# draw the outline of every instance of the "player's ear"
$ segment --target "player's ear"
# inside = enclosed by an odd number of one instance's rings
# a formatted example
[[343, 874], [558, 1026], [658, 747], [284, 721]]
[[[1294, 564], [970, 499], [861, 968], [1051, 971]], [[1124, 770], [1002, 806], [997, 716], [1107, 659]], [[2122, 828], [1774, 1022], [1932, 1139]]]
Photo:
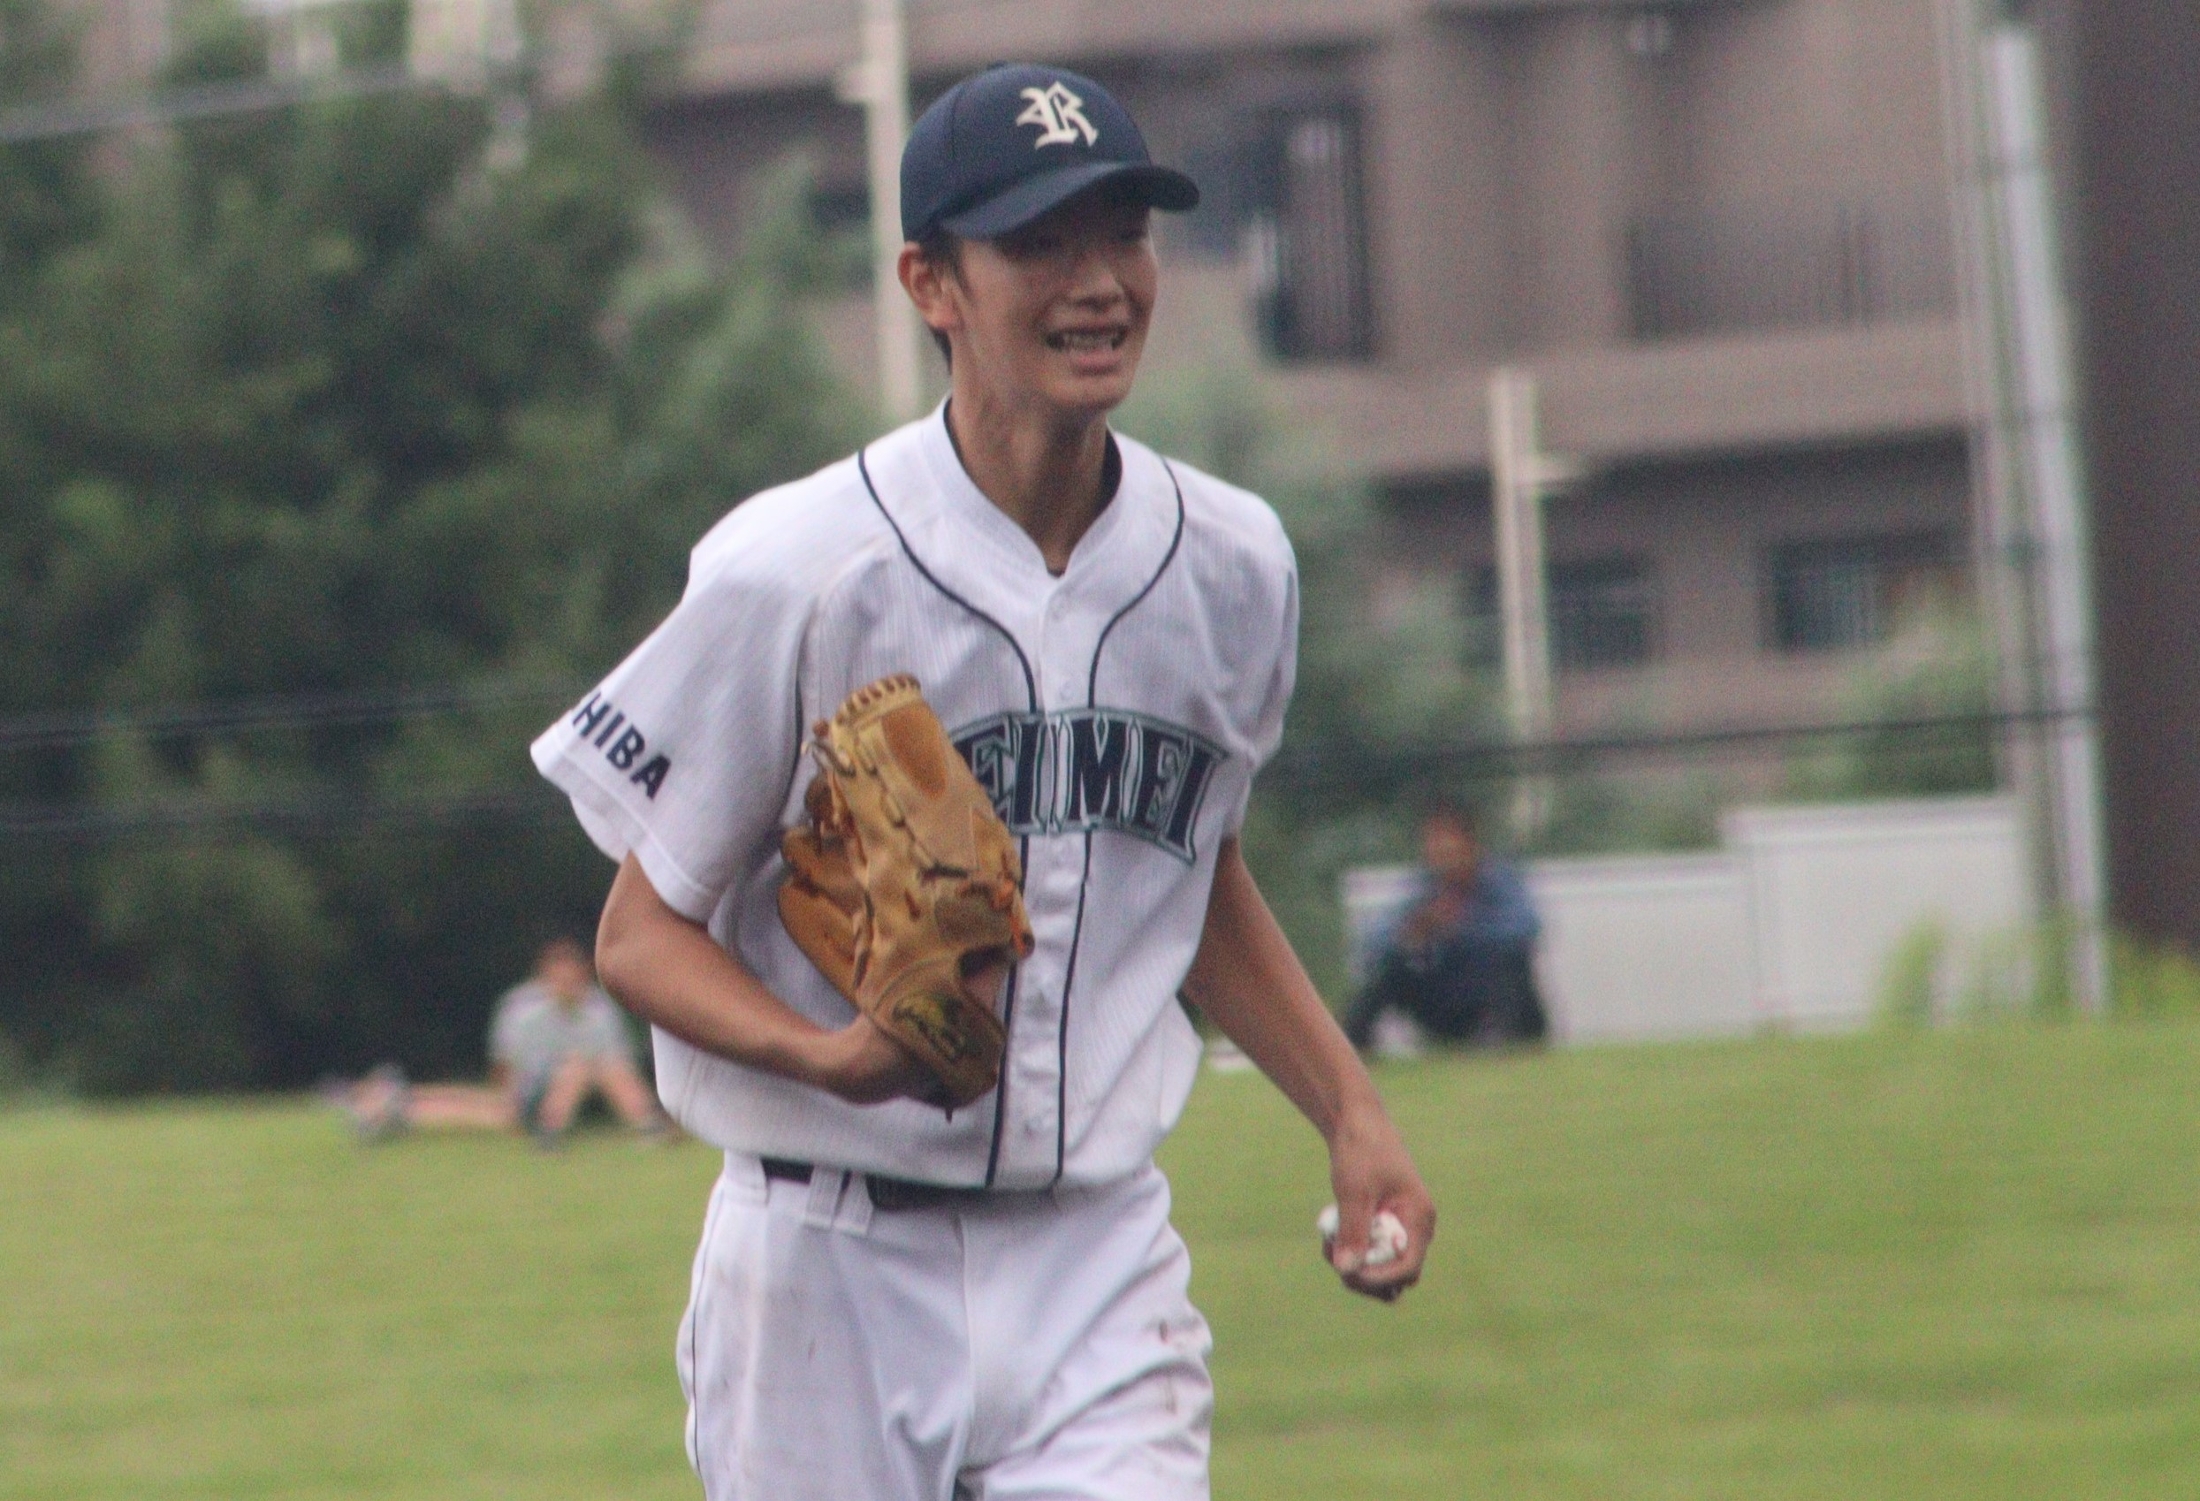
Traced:
[[911, 241], [903, 246], [897, 262], [898, 278], [927, 327], [941, 335], [961, 327], [960, 310], [954, 295], [959, 285], [954, 266], [941, 257], [928, 253], [925, 247]]

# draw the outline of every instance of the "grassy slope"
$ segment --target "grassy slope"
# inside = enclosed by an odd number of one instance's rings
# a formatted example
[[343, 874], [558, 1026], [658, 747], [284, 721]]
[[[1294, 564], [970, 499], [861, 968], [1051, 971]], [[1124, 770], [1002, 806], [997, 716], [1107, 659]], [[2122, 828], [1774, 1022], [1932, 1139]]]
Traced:
[[[2200, 1495], [2200, 1031], [2121, 1028], [1589, 1052], [1534, 1059], [1394, 1068], [1384, 1078], [1446, 1209], [1430, 1285], [1395, 1309], [1344, 1298], [1314, 1259], [1311, 1217], [1325, 1197], [1315, 1141], [1258, 1079], [1209, 1078], [1167, 1156], [1218, 1344], [1217, 1493], [1225, 1498], [1502, 1496], [1590, 1498], [2166, 1497]], [[362, 1154], [325, 1118], [285, 1106], [0, 1115], [0, 1497], [688, 1497], [669, 1349], [711, 1157], [596, 1138], [549, 1159], [504, 1141], [414, 1141]]]

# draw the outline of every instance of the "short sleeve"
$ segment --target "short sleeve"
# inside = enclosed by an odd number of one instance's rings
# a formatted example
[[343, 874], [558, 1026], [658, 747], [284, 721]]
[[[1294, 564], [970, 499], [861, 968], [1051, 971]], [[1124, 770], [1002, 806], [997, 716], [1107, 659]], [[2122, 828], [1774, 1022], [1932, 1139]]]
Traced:
[[799, 661], [807, 617], [806, 600], [785, 576], [723, 545], [697, 551], [687, 591], [671, 615], [591, 692], [535, 741], [531, 755], [540, 772], [570, 798], [577, 817], [598, 848], [615, 861], [634, 855], [666, 904], [697, 922], [704, 922], [764, 839], [777, 840], [779, 815], [800, 754]]
[[1280, 618], [1276, 631], [1277, 647], [1259, 708], [1249, 733], [1251, 763], [1243, 797], [1232, 810], [1226, 829], [1231, 836], [1240, 833], [1250, 801], [1251, 778], [1273, 757], [1281, 743], [1287, 711], [1295, 688], [1299, 621], [1298, 579], [1295, 567], [1287, 568], [1280, 597]]

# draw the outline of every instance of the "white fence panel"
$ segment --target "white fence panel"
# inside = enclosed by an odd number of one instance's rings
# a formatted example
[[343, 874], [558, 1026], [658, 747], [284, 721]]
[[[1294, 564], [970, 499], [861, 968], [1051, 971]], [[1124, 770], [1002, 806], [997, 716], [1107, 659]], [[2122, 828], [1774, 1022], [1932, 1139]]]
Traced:
[[1983, 940], [2021, 928], [2032, 918], [2021, 826], [2013, 803], [1997, 797], [1735, 810], [1722, 821], [1722, 839], [1749, 871], [1760, 1003], [1767, 1018], [1800, 1029], [1853, 1026], [1868, 1021], [1889, 956], [1906, 935], [1928, 921], [1945, 929], [1956, 954], [1974, 951]]
[[1747, 1032], [1758, 1023], [1744, 872], [1729, 855], [1535, 861], [1529, 872], [1529, 888], [1545, 924], [1537, 971], [1556, 1037], [1563, 1041], [1665, 1038]]

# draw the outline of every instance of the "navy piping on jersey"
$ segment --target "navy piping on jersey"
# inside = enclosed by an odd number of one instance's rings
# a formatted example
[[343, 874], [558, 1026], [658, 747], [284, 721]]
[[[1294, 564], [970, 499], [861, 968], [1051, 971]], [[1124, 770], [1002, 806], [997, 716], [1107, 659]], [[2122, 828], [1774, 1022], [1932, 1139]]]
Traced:
[[[881, 497], [867, 466], [866, 449], [856, 454], [859, 471], [871, 499], [895, 535], [902, 550], [919, 574], [944, 596], [990, 626], [1006, 641], [1014, 652], [1026, 682], [1029, 712], [1039, 712], [1035, 674], [1016, 637], [998, 620], [950, 588], [931, 572], [911, 544]], [[996, 1178], [1007, 1113], [1008, 1061], [1013, 1050], [1004, 1046], [1004, 1061], [995, 1092], [995, 1115], [983, 1186], [991, 1187]], [[1017, 971], [1012, 970], [1004, 1001], [1002, 1022], [1005, 1036], [1012, 1040]], [[1028, 836], [1020, 842], [1020, 859], [1026, 871], [1029, 865]], [[1179, 492], [1181, 530], [1181, 496]]]
[[903, 551], [923, 578], [946, 597], [992, 627], [1014, 651], [1025, 680], [1030, 713], [1038, 712], [1039, 704], [1034, 673], [1016, 637], [995, 618], [944, 584], [924, 563], [883, 501], [868, 469], [865, 451], [858, 451], [857, 458], [859, 472], [870, 496], [896, 537]]
[[[1067, 1039], [1071, 995], [1080, 945], [1094, 834], [1089, 829], [1084, 835], [1084, 848], [1077, 910], [1060, 1003], [1058, 1033], [1057, 1165], [1053, 1181], [1059, 1183], [1066, 1169], [1066, 1107]], [[1175, 489], [1177, 508], [1176, 527], [1169, 547], [1155, 573], [1139, 591], [1110, 617], [1097, 638], [1088, 678], [1088, 707], [1097, 708], [1097, 679], [1102, 651], [1115, 626], [1149, 595], [1167, 571], [1178, 552], [1186, 524], [1186, 509], [1179, 480], [1165, 458], [1162, 463]]]
[[[1011, 1055], [1007, 1044], [1012, 1035], [1016, 1006], [1019, 995], [1020, 964], [1010, 969], [1003, 998], [1002, 1021], [1004, 1036], [1003, 1064], [995, 1098], [995, 1117], [989, 1145], [984, 1185], [990, 1187], [996, 1179], [1005, 1126], [1009, 1071], [1007, 1061]], [[1029, 836], [1019, 839], [1020, 891], [1024, 873], [1029, 871]]]
[[801, 689], [799, 682], [794, 685], [797, 736], [790, 761], [790, 768], [782, 796], [782, 807], [792, 795], [796, 781], [799, 776], [808, 740], [804, 717]]

